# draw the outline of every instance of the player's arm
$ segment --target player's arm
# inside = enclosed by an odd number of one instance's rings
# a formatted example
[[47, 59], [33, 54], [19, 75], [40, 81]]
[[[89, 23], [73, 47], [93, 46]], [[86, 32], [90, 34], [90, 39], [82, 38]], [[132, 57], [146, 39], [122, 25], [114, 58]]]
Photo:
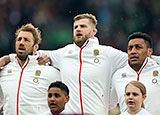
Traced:
[[42, 59], [40, 60], [42, 61], [38, 60], [39, 64], [41, 61], [52, 65], [53, 66], [57, 68], [59, 68], [59, 63], [62, 58], [62, 56], [64, 53], [64, 48], [61, 48], [57, 50], [50, 50], [52, 51], [46, 50], [40, 50], [36, 52], [39, 56], [40, 55], [39, 59]]
[[0, 115], [1, 115], [3, 108], [3, 100], [4, 98], [3, 93], [0, 85]]
[[115, 85], [115, 80], [116, 78], [115, 73], [112, 78], [112, 81], [110, 85], [109, 99], [109, 109], [111, 110], [115, 108], [117, 106], [118, 102], [118, 98]]
[[10, 58], [9, 55], [6, 55], [0, 58], [0, 72], [2, 70], [4, 66], [8, 64], [10, 62]]
[[152, 55], [151, 57], [153, 60], [157, 62], [157, 64], [159, 64], [160, 66], [160, 56]]
[[42, 55], [38, 57], [38, 64], [41, 65], [51, 65], [51, 60], [49, 56], [45, 55]]

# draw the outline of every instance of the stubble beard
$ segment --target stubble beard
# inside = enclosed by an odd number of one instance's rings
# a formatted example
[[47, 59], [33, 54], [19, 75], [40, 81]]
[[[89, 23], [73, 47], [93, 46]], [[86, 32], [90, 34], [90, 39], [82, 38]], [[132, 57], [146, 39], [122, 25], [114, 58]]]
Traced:
[[23, 61], [27, 61], [26, 60], [28, 56], [29, 55], [33, 55], [33, 47], [30, 52], [28, 54], [24, 54], [20, 55], [17, 53], [17, 58], [18, 56], [19, 60]]
[[75, 41], [75, 42], [78, 46], [82, 46], [86, 41], [87, 40], [90, 38], [91, 38], [91, 31], [87, 34], [86, 34], [80, 38], [78, 38], [75, 36], [74, 35]]

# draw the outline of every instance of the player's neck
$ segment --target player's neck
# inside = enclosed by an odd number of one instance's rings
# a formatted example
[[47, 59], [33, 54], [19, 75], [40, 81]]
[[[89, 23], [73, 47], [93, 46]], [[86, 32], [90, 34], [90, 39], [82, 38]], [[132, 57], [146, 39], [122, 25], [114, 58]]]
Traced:
[[25, 63], [27, 59], [28, 58], [24, 59], [20, 59], [17, 55], [17, 59], [19, 63], [21, 66], [22, 68]]
[[19, 62], [21, 66], [22, 68], [23, 66], [26, 61], [27, 60], [20, 60], [19, 58]]

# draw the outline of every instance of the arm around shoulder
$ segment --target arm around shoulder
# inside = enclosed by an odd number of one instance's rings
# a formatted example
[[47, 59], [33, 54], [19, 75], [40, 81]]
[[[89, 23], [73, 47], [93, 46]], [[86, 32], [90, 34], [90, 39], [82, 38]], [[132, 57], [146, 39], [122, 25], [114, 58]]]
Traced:
[[9, 55], [6, 55], [0, 58], [0, 70], [2, 68], [10, 62], [10, 59]]

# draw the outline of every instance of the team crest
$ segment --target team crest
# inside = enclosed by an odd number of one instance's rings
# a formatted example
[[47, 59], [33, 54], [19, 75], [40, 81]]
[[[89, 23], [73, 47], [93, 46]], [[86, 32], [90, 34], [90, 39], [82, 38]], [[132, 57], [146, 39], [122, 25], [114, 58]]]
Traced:
[[154, 71], [153, 72], [153, 76], [158, 76], [159, 72], [156, 70]]
[[122, 75], [122, 77], [126, 77], [126, 73], [122, 73], [121, 77]]
[[36, 70], [35, 75], [36, 76], [40, 76], [41, 72], [40, 70]]
[[95, 56], [99, 55], [99, 50], [98, 49], [94, 49], [94, 54]]
[[72, 52], [74, 51], [70, 50], [69, 49], [68, 54], [72, 54]]
[[12, 73], [12, 70], [10, 69], [6, 72], [11, 73]]

